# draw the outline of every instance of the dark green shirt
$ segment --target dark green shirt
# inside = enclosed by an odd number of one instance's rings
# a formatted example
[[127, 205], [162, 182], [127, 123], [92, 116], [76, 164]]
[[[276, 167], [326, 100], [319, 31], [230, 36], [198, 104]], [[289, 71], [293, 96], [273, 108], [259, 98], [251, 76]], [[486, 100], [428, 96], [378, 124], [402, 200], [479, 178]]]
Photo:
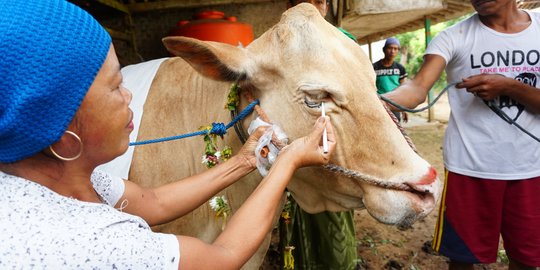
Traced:
[[391, 66], [387, 67], [383, 66], [381, 59], [372, 65], [376, 74], [376, 85], [378, 94], [383, 94], [391, 91], [400, 85], [400, 80], [406, 78], [408, 74], [405, 69], [402, 65], [394, 61]]

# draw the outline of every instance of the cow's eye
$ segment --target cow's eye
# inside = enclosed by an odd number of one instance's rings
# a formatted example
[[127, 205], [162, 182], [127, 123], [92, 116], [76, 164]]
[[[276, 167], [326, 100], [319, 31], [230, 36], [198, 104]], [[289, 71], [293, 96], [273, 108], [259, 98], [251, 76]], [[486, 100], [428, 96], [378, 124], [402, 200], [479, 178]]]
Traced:
[[328, 93], [325, 91], [308, 91], [310, 92], [305, 92], [304, 101], [305, 104], [310, 108], [317, 108], [321, 106], [322, 101], [323, 101], [328, 98]]
[[316, 108], [320, 107], [321, 103], [321, 101], [313, 101], [311, 100], [306, 96], [304, 99], [305, 104], [310, 108]]

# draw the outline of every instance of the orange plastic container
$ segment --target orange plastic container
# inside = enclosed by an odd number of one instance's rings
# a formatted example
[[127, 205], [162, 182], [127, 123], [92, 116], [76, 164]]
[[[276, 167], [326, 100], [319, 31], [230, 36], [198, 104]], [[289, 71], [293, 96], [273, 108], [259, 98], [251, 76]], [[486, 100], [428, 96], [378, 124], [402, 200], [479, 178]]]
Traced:
[[194, 20], [189, 21], [185, 20], [179, 21], [176, 27], [169, 32], [170, 36], [185, 36], [207, 41], [215, 41], [230, 44], [236, 46], [240, 45], [246, 46], [254, 40], [252, 26], [244, 23], [238, 22], [236, 16], [226, 17], [224, 13], [219, 11], [212, 10], [198, 13], [194, 16]]

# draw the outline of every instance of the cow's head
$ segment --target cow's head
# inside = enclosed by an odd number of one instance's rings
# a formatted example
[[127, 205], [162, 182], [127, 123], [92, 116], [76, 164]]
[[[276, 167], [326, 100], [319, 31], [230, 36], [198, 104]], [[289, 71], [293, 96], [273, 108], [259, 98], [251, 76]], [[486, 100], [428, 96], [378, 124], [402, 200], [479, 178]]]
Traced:
[[427, 214], [434, 208], [442, 186], [433, 168], [413, 151], [387, 113], [378, 98], [374, 82], [375, 76], [371, 63], [358, 45], [322, 18], [316, 9], [308, 4], [301, 4], [284, 13], [280, 22], [246, 48], [239, 48], [224, 44], [179, 37], [165, 37], [164, 42], [169, 51], [183, 58], [202, 74], [213, 79], [234, 81], [240, 78], [242, 89], [250, 89], [260, 101], [262, 107], [273, 121], [284, 129], [291, 140], [308, 134], [316, 120], [321, 114], [319, 104], [324, 101], [338, 137], [338, 146], [330, 162], [348, 170], [346, 174], [333, 172], [318, 167], [300, 169], [288, 188], [302, 208], [309, 212], [320, 212], [326, 210], [339, 210], [365, 207], [373, 217], [384, 223], [406, 225]]

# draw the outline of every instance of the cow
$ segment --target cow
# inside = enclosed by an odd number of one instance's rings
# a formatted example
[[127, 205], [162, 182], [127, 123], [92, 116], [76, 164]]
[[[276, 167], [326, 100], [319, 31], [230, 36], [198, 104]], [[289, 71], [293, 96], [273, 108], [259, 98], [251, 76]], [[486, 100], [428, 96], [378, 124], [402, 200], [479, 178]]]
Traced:
[[[427, 215], [437, 203], [442, 186], [433, 168], [412, 149], [383, 106], [376, 93], [374, 72], [371, 63], [359, 46], [322, 18], [317, 10], [311, 4], [301, 4], [286, 11], [279, 22], [245, 48], [184, 37], [165, 37], [162, 43], [175, 56], [162, 61], [148, 92], [137, 140], [153, 139], [197, 131], [202, 126], [215, 122], [230, 123], [231, 117], [224, 107], [231, 84], [236, 82], [244, 92], [259, 100], [261, 108], [272, 122], [282, 128], [291, 141], [308, 133], [321, 113], [320, 104], [324, 101], [336, 133], [338, 143], [329, 165], [322, 167], [311, 167], [298, 170], [288, 188], [297, 203], [307, 212], [336, 211], [351, 209], [365, 209], [381, 223], [408, 226]], [[200, 160], [204, 152], [204, 141], [200, 137], [139, 146], [134, 149], [128, 178], [144, 186], [156, 186], [207, 170]], [[216, 218], [209, 204], [204, 204], [193, 212], [175, 221], [153, 228], [157, 231], [193, 236], [211, 243], [221, 231], [222, 221]], [[254, 171], [219, 194], [225, 195], [234, 213], [261, 181], [260, 173]], [[269, 244], [270, 234], [255, 256], [245, 265], [244, 269], [256, 269], [261, 263]], [[241, 140], [230, 131], [219, 143], [237, 150], [241, 148]], [[253, 112], [240, 125], [244, 130], [257, 115]], [[239, 107], [244, 108], [251, 102], [241, 93]]]

